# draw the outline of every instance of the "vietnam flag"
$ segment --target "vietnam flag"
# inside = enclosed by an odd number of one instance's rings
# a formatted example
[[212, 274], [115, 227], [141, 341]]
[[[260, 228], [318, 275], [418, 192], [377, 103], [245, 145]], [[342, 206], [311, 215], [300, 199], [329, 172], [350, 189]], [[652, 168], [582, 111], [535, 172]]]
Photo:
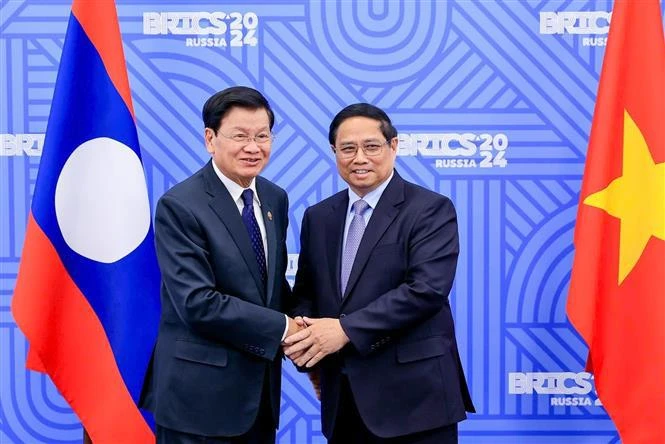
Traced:
[[600, 81], [585, 169], [575, 232], [575, 255], [567, 311], [570, 320], [590, 347], [587, 368], [594, 374], [598, 395], [617, 428], [624, 443], [665, 443], [665, 42], [658, 0], [615, 1]]
[[31, 344], [27, 367], [48, 373], [95, 443], [129, 443], [154, 442], [154, 435], [137, 406], [143, 380], [156, 338], [159, 315], [159, 273], [154, 252], [149, 200], [141, 158], [114, 0], [74, 0], [67, 29], [40, 166], [35, 188], [12, 306], [16, 322]]

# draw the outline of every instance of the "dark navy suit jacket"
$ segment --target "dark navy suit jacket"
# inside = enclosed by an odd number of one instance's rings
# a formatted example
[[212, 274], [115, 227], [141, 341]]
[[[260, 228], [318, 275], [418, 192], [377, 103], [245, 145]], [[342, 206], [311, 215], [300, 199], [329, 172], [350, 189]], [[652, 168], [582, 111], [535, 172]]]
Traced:
[[257, 416], [262, 387], [267, 376], [275, 427], [279, 417], [281, 362], [280, 342], [285, 326], [284, 305], [290, 296], [290, 288], [284, 276], [287, 263], [285, 242], [288, 219], [288, 201], [285, 191], [259, 176], [255, 180], [266, 230], [268, 272], [267, 285], [263, 285], [254, 252], [237, 206], [209, 163], [193, 176], [169, 190], [159, 201], [156, 212], [155, 231], [157, 254], [162, 276], [161, 296], [162, 312], [158, 339], [144, 389], [142, 404], [153, 411], [157, 424], [175, 430], [207, 436], [234, 436], [247, 432]]
[[346, 373], [360, 414], [369, 430], [381, 437], [401, 436], [448, 425], [463, 420], [467, 411], [474, 411], [459, 358], [448, 295], [454, 279], [459, 248], [455, 209], [448, 198], [405, 181], [395, 172], [373, 212], [361, 241], [344, 295], [340, 291], [340, 272], [343, 233], [348, 204], [348, 191], [343, 191], [307, 209], [302, 222], [300, 257], [294, 292], [297, 307], [292, 313], [320, 317], [340, 318], [341, 325], [351, 342], [339, 352], [320, 362], [323, 433], [328, 437], [332, 436], [339, 398], [340, 374]]

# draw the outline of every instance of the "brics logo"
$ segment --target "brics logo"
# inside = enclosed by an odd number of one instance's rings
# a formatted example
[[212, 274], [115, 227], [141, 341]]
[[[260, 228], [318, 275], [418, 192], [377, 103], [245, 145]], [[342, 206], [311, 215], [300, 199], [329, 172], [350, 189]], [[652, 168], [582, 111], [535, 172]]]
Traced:
[[[547, 12], [540, 12], [540, 34], [557, 34], [561, 35], [565, 34], [584, 35], [608, 35], [612, 12], [602, 11], [567, 11], [557, 12], [549, 11]], [[607, 41], [607, 37], [582, 37], [582, 46], [605, 46]]]
[[143, 12], [143, 35], [172, 35], [197, 36], [184, 38], [186, 47], [231, 47], [254, 46], [258, 45], [257, 29], [259, 21], [258, 16], [253, 12], [240, 13], [236, 12], [227, 13], [223, 12]]
[[434, 158], [434, 167], [439, 168], [487, 168], [498, 167], [502, 168], [508, 165], [506, 154], [508, 147], [508, 136], [503, 133], [492, 134], [486, 133], [479, 134], [471, 133], [400, 133], [397, 155], [402, 157], [417, 156]]
[[0, 134], [0, 156], [4, 157], [15, 156], [41, 156], [45, 138], [45, 134]]
[[601, 406], [602, 404], [596, 395], [595, 400], [589, 396], [593, 389], [593, 374], [586, 372], [534, 372], [530, 373], [512, 372], [509, 375], [508, 393], [512, 395], [565, 395], [567, 396], [550, 397], [550, 406]]

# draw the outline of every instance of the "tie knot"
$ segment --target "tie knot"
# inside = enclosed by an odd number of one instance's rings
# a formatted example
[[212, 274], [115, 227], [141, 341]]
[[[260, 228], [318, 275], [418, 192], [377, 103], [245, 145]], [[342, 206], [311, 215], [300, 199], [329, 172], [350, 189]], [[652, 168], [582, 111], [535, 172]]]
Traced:
[[369, 208], [369, 204], [365, 201], [361, 199], [359, 200], [358, 200], [352, 205], [352, 209], [355, 215], [359, 215], [362, 216], [365, 211]]
[[247, 206], [253, 206], [253, 193], [252, 189], [244, 189], [241, 195], [244, 205]]

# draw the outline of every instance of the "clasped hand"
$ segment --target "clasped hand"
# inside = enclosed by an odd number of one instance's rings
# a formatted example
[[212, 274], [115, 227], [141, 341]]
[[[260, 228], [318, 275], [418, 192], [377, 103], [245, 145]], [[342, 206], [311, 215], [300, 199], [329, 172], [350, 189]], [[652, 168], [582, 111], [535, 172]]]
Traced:
[[326, 356], [339, 350], [349, 342], [349, 339], [342, 329], [339, 319], [329, 318], [323, 318], [317, 319], [305, 317], [297, 317], [295, 320], [301, 328], [299, 331], [286, 337], [284, 341], [284, 352], [297, 366], [309, 368], [315, 365]]

